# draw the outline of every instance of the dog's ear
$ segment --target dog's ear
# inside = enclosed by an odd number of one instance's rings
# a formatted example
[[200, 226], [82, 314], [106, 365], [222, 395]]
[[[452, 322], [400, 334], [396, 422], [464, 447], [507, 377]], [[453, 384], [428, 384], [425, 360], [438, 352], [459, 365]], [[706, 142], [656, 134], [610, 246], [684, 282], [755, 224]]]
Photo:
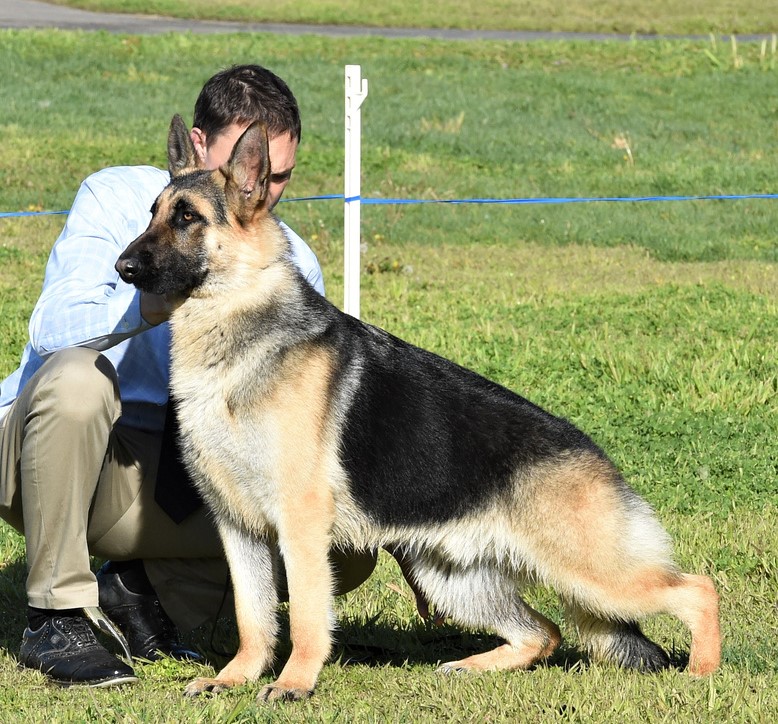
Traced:
[[222, 169], [227, 178], [225, 192], [240, 218], [248, 221], [256, 210], [262, 206], [267, 196], [270, 173], [270, 164], [266, 126], [259, 122], [255, 122], [246, 129], [235, 145], [228, 163]]
[[197, 168], [197, 159], [194, 146], [186, 126], [180, 115], [176, 113], [171, 121], [168, 139], [168, 168], [172, 178], [191, 170]]

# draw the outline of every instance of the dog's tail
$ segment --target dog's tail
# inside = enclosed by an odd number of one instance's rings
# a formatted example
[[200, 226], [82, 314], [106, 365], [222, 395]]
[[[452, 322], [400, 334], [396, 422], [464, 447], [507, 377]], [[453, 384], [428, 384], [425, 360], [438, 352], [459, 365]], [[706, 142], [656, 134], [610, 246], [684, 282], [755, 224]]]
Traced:
[[711, 580], [707, 577], [684, 574], [673, 562], [669, 537], [648, 504], [626, 485], [618, 472], [605, 457], [584, 452], [545, 469], [534, 487], [533, 509], [538, 513], [555, 509], [556, 516], [538, 515], [531, 526], [525, 521], [522, 533], [529, 541], [538, 577], [556, 589], [565, 602], [586, 646], [594, 658], [610, 660], [629, 667], [652, 670], [668, 666], [669, 660], [666, 653], [644, 636], [636, 622], [650, 615], [666, 613], [679, 618], [691, 631], [690, 672], [701, 676], [718, 668], [720, 656], [720, 637], [718, 613], [718, 596]]
[[637, 622], [628, 622], [614, 621], [598, 618], [569, 602], [565, 607], [569, 618], [574, 622], [581, 642], [592, 660], [612, 662], [624, 667], [649, 672], [656, 672], [670, 666], [670, 658], [664, 650], [645, 636]]

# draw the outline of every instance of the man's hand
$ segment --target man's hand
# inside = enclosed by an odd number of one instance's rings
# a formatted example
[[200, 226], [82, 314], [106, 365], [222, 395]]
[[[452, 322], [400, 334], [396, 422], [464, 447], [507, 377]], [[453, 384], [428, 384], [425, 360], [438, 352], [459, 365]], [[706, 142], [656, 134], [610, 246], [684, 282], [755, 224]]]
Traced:
[[146, 322], [154, 326], [158, 325], [168, 320], [171, 314], [177, 307], [181, 303], [181, 299], [171, 300], [165, 295], [159, 295], [146, 292], [141, 292], [140, 309], [141, 315]]

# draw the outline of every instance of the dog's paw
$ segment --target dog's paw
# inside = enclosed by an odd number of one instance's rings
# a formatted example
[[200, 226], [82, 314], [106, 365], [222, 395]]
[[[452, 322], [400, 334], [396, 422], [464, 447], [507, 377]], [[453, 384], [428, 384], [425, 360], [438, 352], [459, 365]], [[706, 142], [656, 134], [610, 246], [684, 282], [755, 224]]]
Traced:
[[295, 701], [307, 698], [313, 695], [313, 689], [302, 688], [291, 686], [286, 686], [277, 681], [272, 684], [266, 685], [260, 692], [258, 696], [258, 701], [270, 702], [283, 701]]
[[473, 670], [469, 667], [464, 665], [459, 661], [454, 661], [441, 664], [436, 668], [436, 673], [447, 675], [457, 675], [469, 673]]
[[204, 693], [219, 693], [232, 687], [230, 683], [213, 678], [197, 678], [191, 682], [184, 688], [184, 697], [194, 697]]

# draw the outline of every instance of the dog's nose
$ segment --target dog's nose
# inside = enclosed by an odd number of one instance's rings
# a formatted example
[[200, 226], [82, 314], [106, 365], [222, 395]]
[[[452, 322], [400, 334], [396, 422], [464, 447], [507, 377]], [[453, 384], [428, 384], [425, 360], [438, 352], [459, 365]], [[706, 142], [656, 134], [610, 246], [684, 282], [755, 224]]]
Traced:
[[131, 283], [134, 278], [140, 273], [142, 266], [139, 259], [130, 257], [132, 258], [121, 258], [115, 263], [115, 268], [125, 282]]

